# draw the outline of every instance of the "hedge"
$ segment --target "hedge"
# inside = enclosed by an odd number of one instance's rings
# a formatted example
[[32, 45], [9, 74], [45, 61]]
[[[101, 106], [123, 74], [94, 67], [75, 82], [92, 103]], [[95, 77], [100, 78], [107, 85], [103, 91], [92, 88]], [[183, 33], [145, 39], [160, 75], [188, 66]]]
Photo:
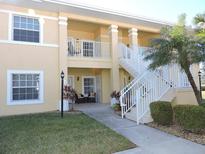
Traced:
[[171, 125], [173, 122], [173, 112], [171, 104], [171, 102], [162, 101], [158, 101], [156, 102], [152, 102], [150, 105], [150, 107], [151, 115], [155, 123], [156, 122], [157, 124], [164, 125]]
[[205, 108], [201, 106], [191, 105], [177, 105], [173, 107], [174, 115], [177, 124], [178, 124], [185, 130], [193, 132], [199, 132], [205, 129]]

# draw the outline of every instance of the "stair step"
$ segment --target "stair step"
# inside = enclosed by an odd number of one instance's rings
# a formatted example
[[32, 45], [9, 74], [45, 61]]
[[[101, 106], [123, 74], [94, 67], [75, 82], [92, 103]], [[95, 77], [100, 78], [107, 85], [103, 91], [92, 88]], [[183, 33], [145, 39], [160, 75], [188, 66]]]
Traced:
[[[125, 116], [125, 118], [126, 118], [133, 121], [137, 122], [136, 107], [134, 107], [129, 111], [131, 112], [127, 112]], [[151, 113], [149, 112], [147, 113], [146, 113], [142, 119], [141, 118], [140, 123], [148, 123], [153, 121], [152, 116], [151, 118]]]

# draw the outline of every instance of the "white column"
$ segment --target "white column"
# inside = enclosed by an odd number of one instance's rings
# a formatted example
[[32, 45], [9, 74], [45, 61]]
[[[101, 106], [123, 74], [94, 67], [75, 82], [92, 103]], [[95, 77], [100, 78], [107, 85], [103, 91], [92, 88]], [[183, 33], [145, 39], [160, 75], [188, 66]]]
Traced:
[[132, 46], [134, 45], [138, 46], [138, 30], [136, 28], [132, 28], [128, 30], [129, 42], [131, 47]]
[[119, 87], [120, 82], [119, 77], [119, 59], [118, 42], [118, 26], [114, 25], [111, 25], [109, 28], [110, 39], [111, 51], [112, 62], [111, 75], [111, 84], [113, 92], [114, 90], [119, 91], [120, 89], [120, 85]]
[[62, 70], [63, 71], [65, 75], [65, 78], [63, 79], [67, 80], [67, 59], [68, 53], [67, 49], [68, 51], [67, 42], [67, 22], [68, 18], [63, 16], [59, 16], [59, 23], [58, 21], [59, 25], [59, 77]]

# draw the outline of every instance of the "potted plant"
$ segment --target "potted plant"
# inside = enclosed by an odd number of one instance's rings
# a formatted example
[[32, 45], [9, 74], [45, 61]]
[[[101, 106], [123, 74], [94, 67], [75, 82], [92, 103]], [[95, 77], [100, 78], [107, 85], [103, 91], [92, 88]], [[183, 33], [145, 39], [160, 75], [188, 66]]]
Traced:
[[110, 96], [111, 98], [111, 106], [115, 111], [119, 111], [120, 109], [120, 104], [119, 100], [120, 96], [120, 92], [113, 91]]
[[[76, 99], [76, 93], [75, 91], [71, 86], [65, 85], [63, 89], [63, 111], [66, 111], [73, 110], [73, 105]], [[59, 110], [61, 110], [61, 100], [59, 103]]]
[[70, 107], [69, 105], [69, 110], [73, 111], [73, 104], [75, 103], [76, 99], [76, 91], [70, 86], [66, 86], [65, 89], [65, 94], [68, 101], [68, 104], [72, 105]]

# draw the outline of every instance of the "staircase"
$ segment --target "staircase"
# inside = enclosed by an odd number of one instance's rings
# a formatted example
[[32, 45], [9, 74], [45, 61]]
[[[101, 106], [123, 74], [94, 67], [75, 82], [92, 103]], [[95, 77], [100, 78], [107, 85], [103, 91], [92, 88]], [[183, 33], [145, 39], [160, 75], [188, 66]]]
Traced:
[[149, 106], [151, 102], [156, 101], [161, 99], [169, 92], [174, 88], [179, 87], [186, 87], [190, 86], [185, 74], [181, 72], [179, 67], [175, 64], [170, 65], [162, 67], [154, 71], [148, 70], [148, 67], [150, 63], [149, 61], [144, 61], [144, 54], [147, 48], [133, 46], [132, 48], [128, 48], [123, 44], [119, 44], [120, 56], [119, 62], [122, 67], [134, 77], [132, 81], [121, 90], [120, 105], [121, 103], [121, 114], [122, 118], [126, 117], [127, 118], [133, 120], [137, 122], [137, 124], [142, 123], [150, 122], [152, 120], [150, 115]]

